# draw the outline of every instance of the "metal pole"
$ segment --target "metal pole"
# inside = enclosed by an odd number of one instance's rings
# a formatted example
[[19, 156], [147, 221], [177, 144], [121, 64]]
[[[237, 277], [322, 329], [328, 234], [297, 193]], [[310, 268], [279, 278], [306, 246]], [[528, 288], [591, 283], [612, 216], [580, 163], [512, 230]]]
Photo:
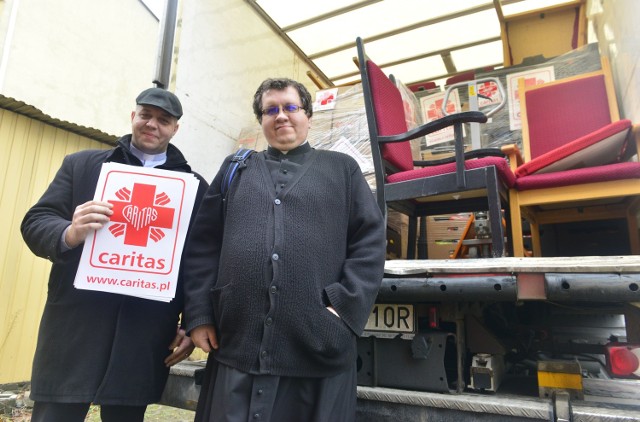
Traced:
[[170, 81], [171, 73], [170, 75], [173, 55], [176, 22], [177, 20], [177, 12], [178, 0], [166, 0], [164, 12], [160, 22], [158, 51], [155, 74], [153, 82], [157, 87], [167, 89]]

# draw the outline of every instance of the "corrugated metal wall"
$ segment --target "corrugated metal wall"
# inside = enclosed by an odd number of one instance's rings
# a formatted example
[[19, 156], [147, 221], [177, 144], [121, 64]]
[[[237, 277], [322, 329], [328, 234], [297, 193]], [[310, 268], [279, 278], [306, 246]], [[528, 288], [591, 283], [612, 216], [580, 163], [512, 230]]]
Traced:
[[110, 146], [11, 111], [0, 109], [0, 221], [0, 311], [0, 384], [14, 382], [29, 381], [31, 374], [31, 365], [36, 343], [38, 326], [46, 297], [46, 288], [50, 266], [49, 261], [35, 256], [23, 242], [20, 232], [20, 223], [28, 208], [38, 200], [54, 176], [65, 155], [84, 149], [106, 149]]

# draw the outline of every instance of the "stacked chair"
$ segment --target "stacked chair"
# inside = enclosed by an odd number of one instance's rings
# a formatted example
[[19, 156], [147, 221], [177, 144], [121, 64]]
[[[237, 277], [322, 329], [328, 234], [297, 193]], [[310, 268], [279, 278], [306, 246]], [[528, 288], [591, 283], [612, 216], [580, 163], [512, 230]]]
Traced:
[[522, 217], [530, 223], [534, 257], [542, 255], [539, 226], [546, 224], [621, 218], [627, 221], [631, 254], [640, 254], [636, 215], [640, 201], [640, 163], [629, 160], [638, 150], [640, 131], [628, 120], [620, 120], [609, 63], [603, 58], [601, 70], [534, 86], [525, 86], [523, 78], [519, 82], [519, 90], [524, 158], [514, 155], [509, 158], [516, 180], [509, 193], [514, 256], [525, 256], [522, 228]]
[[[357, 38], [358, 63], [362, 80], [363, 92], [375, 172], [377, 201], [384, 215], [389, 207], [409, 217], [407, 258], [415, 259], [418, 219], [425, 216], [461, 212], [488, 211], [490, 219], [492, 257], [507, 256], [506, 230], [503, 224], [503, 210], [508, 214], [509, 192], [514, 187], [515, 177], [503, 151], [499, 149], [481, 149], [464, 152], [462, 125], [466, 123], [484, 123], [488, 118], [480, 111], [470, 111], [453, 114], [408, 130], [405, 118], [401, 94], [396, 86], [366, 54], [362, 39]], [[414, 161], [411, 150], [410, 141], [450, 126], [454, 127], [455, 156], [447, 159], [427, 161]]]

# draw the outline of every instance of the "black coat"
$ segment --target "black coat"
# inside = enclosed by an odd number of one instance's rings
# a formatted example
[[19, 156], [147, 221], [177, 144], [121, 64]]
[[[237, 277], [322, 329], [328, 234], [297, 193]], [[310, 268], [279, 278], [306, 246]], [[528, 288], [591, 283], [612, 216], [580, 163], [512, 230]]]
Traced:
[[[131, 405], [145, 405], [159, 400], [168, 376], [168, 370], [163, 361], [170, 353], [169, 346], [175, 335], [183, 305], [180, 275], [175, 299], [168, 303], [109, 293], [76, 289], [73, 284], [82, 251], [82, 245], [63, 253], [60, 248], [62, 233], [69, 224], [76, 206], [93, 199], [102, 163], [113, 162], [141, 166], [140, 161], [129, 152], [130, 135], [121, 138], [117, 147], [109, 151], [91, 150], [83, 151], [67, 156], [45, 193], [24, 217], [21, 228], [24, 240], [36, 255], [50, 259], [53, 263], [48, 284], [48, 294], [40, 326], [31, 380], [31, 399], [38, 401]], [[157, 168], [192, 173], [184, 157], [177, 148], [169, 144], [166, 163]], [[199, 175], [195, 174], [200, 181], [194, 213], [208, 185]]]

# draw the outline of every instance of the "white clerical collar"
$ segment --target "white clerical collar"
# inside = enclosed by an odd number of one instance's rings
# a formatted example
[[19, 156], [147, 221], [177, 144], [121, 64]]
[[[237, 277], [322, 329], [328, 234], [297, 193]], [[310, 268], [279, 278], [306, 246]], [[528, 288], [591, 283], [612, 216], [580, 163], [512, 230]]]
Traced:
[[157, 154], [147, 154], [138, 149], [131, 143], [130, 148], [131, 153], [141, 161], [144, 167], [156, 167], [165, 163], [166, 161], [167, 154], [164, 152]]

